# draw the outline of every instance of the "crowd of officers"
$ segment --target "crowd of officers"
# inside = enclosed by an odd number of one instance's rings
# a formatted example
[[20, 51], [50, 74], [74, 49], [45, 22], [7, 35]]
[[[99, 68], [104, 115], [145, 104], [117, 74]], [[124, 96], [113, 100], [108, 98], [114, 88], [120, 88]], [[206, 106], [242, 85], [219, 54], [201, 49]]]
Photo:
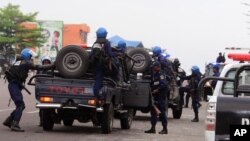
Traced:
[[[180, 83], [180, 94], [182, 102], [182, 105], [184, 105], [184, 92], [188, 93], [192, 99], [192, 105], [194, 112], [195, 116], [192, 122], [199, 122], [198, 113], [198, 108], [201, 106], [199, 102], [200, 98], [197, 90], [198, 84], [201, 78], [201, 74], [198, 66], [191, 66], [192, 75], [187, 76], [178, 72], [180, 64], [178, 59], [171, 61], [168, 59], [170, 54], [163, 53], [160, 46], [153, 47], [152, 64], [150, 67], [151, 73], [151, 87], [153, 99], [153, 102], [151, 110], [151, 128], [144, 133], [156, 133], [155, 129], [158, 118], [161, 122], [163, 127], [159, 134], [168, 134], [167, 123], [166, 106], [165, 106], [169, 96], [172, 82], [176, 82], [178, 76], [182, 80], [188, 80], [190, 84], [182, 88]], [[51, 62], [51, 58], [47, 57], [46, 56], [42, 58], [42, 65], [35, 65], [31, 62], [32, 52], [30, 49], [26, 48], [21, 52], [21, 58], [18, 60], [11, 66], [6, 75], [6, 77], [9, 83], [8, 87], [11, 98], [16, 106], [14, 110], [10, 115], [3, 123], [3, 125], [7, 126], [13, 131], [23, 132], [24, 131], [19, 125], [23, 110], [25, 109], [25, 105], [23, 99], [21, 91], [24, 87], [23, 85], [27, 79], [29, 70], [40, 70], [39, 73], [43, 73], [45, 71], [50, 69], [54, 69], [55, 65]], [[90, 60], [94, 66], [95, 83], [93, 88], [93, 92], [97, 99], [102, 98], [99, 92], [103, 86], [103, 81], [105, 73], [111, 71], [116, 70], [114, 74], [117, 81], [123, 83], [119, 79], [119, 73], [121, 73], [121, 68], [122, 62], [126, 56], [126, 42], [122, 40], [118, 42], [118, 46], [115, 50], [111, 47], [110, 42], [106, 39], [108, 31], [104, 28], [99, 28], [96, 32], [97, 39], [92, 47], [92, 51], [90, 55]], [[155, 108], [159, 109], [160, 113], [158, 114], [155, 109]], [[113, 66], [116, 66], [114, 70]]]

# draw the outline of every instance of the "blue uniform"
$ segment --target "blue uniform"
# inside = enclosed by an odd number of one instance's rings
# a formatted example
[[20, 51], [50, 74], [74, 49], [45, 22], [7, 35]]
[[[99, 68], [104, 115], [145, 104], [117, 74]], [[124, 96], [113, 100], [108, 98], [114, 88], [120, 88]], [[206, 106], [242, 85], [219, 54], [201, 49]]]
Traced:
[[[110, 63], [111, 59], [112, 58], [116, 56], [115, 53], [114, 54], [110, 45], [110, 43], [107, 39], [103, 38], [98, 38], [96, 42], [94, 43], [97, 43], [101, 45], [101, 49], [99, 50], [104, 54], [102, 54], [103, 56], [98, 55], [98, 54], [95, 56], [94, 49], [92, 51], [90, 57], [103, 57], [104, 58], [99, 58], [99, 60], [95, 62], [94, 61], [95, 75], [95, 82], [93, 90], [94, 94], [97, 98], [100, 98], [99, 92], [100, 90], [103, 86], [103, 81], [105, 73], [109, 68]], [[92, 59], [91, 59], [92, 61], [94, 60]]]
[[[153, 92], [155, 91], [157, 91], [156, 93], [153, 93], [153, 97], [154, 101], [153, 101], [155, 105], [160, 111], [161, 112], [159, 116], [160, 121], [162, 122], [162, 125], [165, 129], [167, 126], [167, 119], [165, 111], [166, 111], [166, 103], [167, 101], [166, 96], [168, 89], [168, 83], [167, 83], [165, 75], [163, 71], [159, 71], [161, 72], [154, 72], [151, 77], [151, 88]], [[156, 124], [158, 119], [157, 116], [157, 114], [154, 108], [152, 106], [151, 113], [151, 121], [152, 127], [155, 127]]]
[[167, 60], [166, 56], [165, 56], [162, 54], [161, 53], [158, 57], [158, 61], [160, 62], [162, 69], [163, 70], [165, 71], [167, 80], [170, 81], [172, 80], [174, 76], [173, 67], [171, 62]]
[[[192, 106], [195, 114], [195, 118], [196, 116], [198, 120], [198, 109], [200, 105], [199, 100], [200, 99], [198, 91], [198, 84], [201, 79], [201, 75], [200, 73], [198, 74], [192, 74], [188, 76], [184, 77], [181, 77], [181, 79], [188, 80], [190, 80], [189, 86], [185, 88], [185, 91], [190, 92], [192, 99]], [[183, 93], [181, 91], [179, 92]], [[180, 94], [182, 95], [184, 94]]]
[[8, 89], [12, 100], [14, 101], [16, 108], [10, 115], [8, 118], [9, 118], [9, 121], [4, 125], [8, 126], [12, 121], [19, 122], [21, 118], [23, 110], [25, 109], [25, 105], [23, 100], [23, 96], [21, 92], [21, 91], [23, 88], [22, 84], [24, 84], [28, 75], [29, 70], [32, 69], [49, 69], [53, 67], [53, 65], [41, 66], [37, 66], [33, 64], [30, 60], [20, 60], [15, 63], [14, 64], [9, 70], [10, 75], [7, 75], [6, 73], [6, 77], [9, 83], [8, 85]]

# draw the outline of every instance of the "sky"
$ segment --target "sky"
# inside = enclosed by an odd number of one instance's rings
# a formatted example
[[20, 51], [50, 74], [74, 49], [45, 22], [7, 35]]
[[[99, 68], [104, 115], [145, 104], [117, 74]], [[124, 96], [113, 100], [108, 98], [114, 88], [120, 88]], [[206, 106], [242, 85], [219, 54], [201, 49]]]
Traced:
[[[100, 27], [105, 27], [108, 31], [108, 37], [115, 35], [119, 35], [128, 40], [138, 40], [143, 42], [144, 46], [150, 48], [154, 46], [160, 46], [168, 52], [172, 58], [179, 58], [181, 65], [186, 71], [190, 71], [191, 66], [196, 65], [200, 67], [201, 71], [204, 71], [205, 63], [214, 62], [219, 52], [227, 52], [224, 47], [239, 47], [250, 48], [250, 7], [241, 3], [250, 3], [250, 0], [0, 0], [0, 7], [4, 7], [9, 3], [20, 5], [20, 10], [25, 13], [38, 12], [37, 20], [55, 20], [64, 21], [64, 23], [85, 23], [90, 26], [91, 31], [88, 37], [88, 44], [94, 43], [95, 37], [95, 31]], [[249, 16], [244, 15], [249, 13]]]

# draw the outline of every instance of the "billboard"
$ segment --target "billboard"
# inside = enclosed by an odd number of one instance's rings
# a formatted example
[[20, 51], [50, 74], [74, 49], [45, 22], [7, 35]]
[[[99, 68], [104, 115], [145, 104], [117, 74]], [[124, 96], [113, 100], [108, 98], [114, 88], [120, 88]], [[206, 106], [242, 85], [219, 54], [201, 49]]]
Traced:
[[62, 47], [62, 39], [63, 25], [63, 21], [38, 21], [38, 26], [43, 29], [43, 34], [46, 38], [46, 42], [44, 43], [42, 47], [39, 48], [38, 53], [38, 57], [40, 58], [43, 56], [47, 55], [51, 57], [54, 62], [55, 59], [57, 54]]

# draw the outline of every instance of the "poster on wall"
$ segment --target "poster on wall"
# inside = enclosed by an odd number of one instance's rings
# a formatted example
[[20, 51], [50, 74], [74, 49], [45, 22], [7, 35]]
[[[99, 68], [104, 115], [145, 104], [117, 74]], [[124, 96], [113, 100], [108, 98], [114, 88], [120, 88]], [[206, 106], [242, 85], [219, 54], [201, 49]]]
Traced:
[[57, 54], [62, 47], [62, 37], [63, 25], [63, 21], [38, 21], [38, 26], [43, 29], [43, 34], [46, 38], [46, 42], [44, 43], [42, 47], [40, 47], [38, 53], [39, 51], [39, 58], [40, 58], [47, 55], [51, 57], [54, 62], [55, 59]]

